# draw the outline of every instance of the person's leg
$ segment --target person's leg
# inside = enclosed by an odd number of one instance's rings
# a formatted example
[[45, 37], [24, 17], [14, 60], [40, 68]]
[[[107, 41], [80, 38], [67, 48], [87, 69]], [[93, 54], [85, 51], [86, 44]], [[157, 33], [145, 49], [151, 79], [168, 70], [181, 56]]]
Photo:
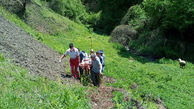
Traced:
[[82, 67], [79, 66], [80, 75], [83, 75], [83, 71]]
[[95, 78], [95, 73], [93, 72], [91, 72], [93, 85], [96, 86], [96, 78], [95, 80], [96, 76]]
[[98, 75], [100, 74], [95, 73], [95, 81], [94, 79], [95, 86], [98, 86], [99, 88], [99, 80]]
[[86, 67], [87, 74], [86, 74], [88, 77], [90, 70], [90, 69], [89, 65], [87, 66]]
[[104, 71], [104, 64], [102, 67], [102, 74]]
[[74, 77], [75, 79], [76, 77], [74, 69], [74, 64], [73, 60], [70, 60], [70, 65], [72, 74]]
[[99, 74], [100, 73], [96, 74], [96, 84], [99, 88], [100, 84], [100, 75]]
[[79, 59], [77, 58], [75, 60], [74, 58], [75, 71], [78, 79], [79, 77], [80, 79], [79, 74]]
[[74, 77], [75, 79], [76, 77], [74, 69], [75, 68], [74, 65], [71, 65], [71, 70], [72, 74]]
[[78, 79], [79, 77], [80, 79], [79, 74], [79, 63], [76, 62], [75, 65], [75, 71]]

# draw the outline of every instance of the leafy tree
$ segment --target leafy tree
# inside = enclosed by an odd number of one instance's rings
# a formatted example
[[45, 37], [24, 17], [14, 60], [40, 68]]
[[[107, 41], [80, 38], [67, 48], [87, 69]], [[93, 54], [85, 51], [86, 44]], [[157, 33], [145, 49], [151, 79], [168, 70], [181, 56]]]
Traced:
[[105, 30], [105, 32], [109, 32], [108, 33], [112, 31], [113, 30], [115, 26], [119, 25], [121, 20], [126, 13], [129, 7], [135, 4], [141, 3], [143, 1], [141, 0], [99, 0], [98, 3], [99, 10], [102, 10], [102, 13], [101, 18], [99, 22], [96, 27], [97, 28], [102, 29], [100, 30]]
[[80, 0], [52, 0], [50, 3], [50, 7], [55, 11], [60, 14], [69, 18], [75, 21], [80, 23], [85, 21], [87, 16], [86, 10], [84, 6]]
[[154, 29], [160, 27], [163, 32], [165, 32], [167, 37], [170, 38], [174, 38], [184, 40], [188, 40], [192, 39], [193, 35], [194, 35], [193, 28], [192, 28], [194, 24], [194, 1], [192, 0], [144, 0], [143, 3], [144, 9], [147, 15], [150, 19], [150, 25], [152, 25], [152, 29]]

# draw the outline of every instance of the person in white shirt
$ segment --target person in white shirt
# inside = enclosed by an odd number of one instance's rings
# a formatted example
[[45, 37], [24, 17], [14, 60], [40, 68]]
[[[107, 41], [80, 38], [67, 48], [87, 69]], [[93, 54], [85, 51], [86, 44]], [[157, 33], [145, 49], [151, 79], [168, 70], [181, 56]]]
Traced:
[[79, 54], [80, 56], [78, 49], [73, 46], [73, 43], [70, 43], [69, 45], [69, 49], [66, 51], [64, 55], [63, 54], [59, 61], [60, 63], [62, 59], [68, 55], [70, 55], [70, 64], [72, 75], [75, 77], [73, 78], [77, 78], [80, 79], [78, 70], [79, 70], [80, 57]]

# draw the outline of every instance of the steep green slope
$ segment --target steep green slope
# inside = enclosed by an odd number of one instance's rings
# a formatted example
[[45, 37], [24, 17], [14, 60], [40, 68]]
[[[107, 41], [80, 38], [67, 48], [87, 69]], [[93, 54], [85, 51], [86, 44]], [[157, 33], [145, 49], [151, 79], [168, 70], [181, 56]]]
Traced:
[[87, 92], [85, 92], [85, 89], [75, 85], [70, 87], [69, 86], [65, 84], [61, 84], [61, 82], [60, 78], [56, 81], [52, 81], [43, 77], [38, 77], [32, 74], [30, 74], [23, 68], [18, 67], [12, 63], [10, 59], [6, 59], [1, 53], [0, 56], [0, 109], [9, 108], [63, 108], [67, 109], [72, 108], [90, 108], [90, 104], [88, 104], [88, 98], [86, 98]]
[[[115, 43], [109, 43], [109, 37], [105, 36], [98, 35], [94, 33], [89, 32], [85, 27], [75, 23], [55, 13], [47, 8], [42, 6], [40, 10], [45, 18], [49, 17], [60, 23], [63, 25], [70, 24], [70, 29], [66, 29], [66, 31], [63, 31], [57, 27], [55, 29], [59, 29], [55, 34], [51, 34], [38, 31], [33, 29], [16, 16], [11, 14], [2, 8], [0, 14], [1, 14], [21, 27], [31, 34], [37, 39], [41, 41], [46, 44], [53, 49], [63, 54], [67, 48], [69, 43], [72, 42], [76, 45], [75, 46], [89, 53], [91, 46], [90, 47], [91, 41], [88, 36], [92, 36], [92, 40], [93, 44], [92, 47], [95, 51], [100, 49], [104, 50], [106, 57], [106, 66], [104, 74], [111, 77], [116, 78], [117, 82], [112, 84], [107, 84], [115, 87], [119, 87], [123, 88], [127, 90], [131, 93], [132, 98], [137, 99], [141, 101], [145, 99], [144, 107], [150, 108], [158, 108], [154, 101], [159, 98], [163, 100], [165, 106], [171, 109], [180, 108], [178, 109], [186, 108], [190, 108], [194, 107], [194, 103], [191, 101], [194, 101], [193, 93], [194, 91], [194, 85], [192, 84], [194, 81], [194, 65], [188, 62], [186, 68], [184, 69], [179, 68], [179, 62], [168, 59], [161, 59], [157, 61], [150, 61], [142, 57], [137, 57], [130, 53], [126, 52], [124, 48], [120, 45]], [[124, 101], [123, 96], [119, 94], [115, 94], [113, 101], [115, 102], [117, 108], [121, 108], [134, 107], [131, 101]], [[132, 89], [129, 87], [134, 83], [138, 84], [138, 88]], [[55, 23], [52, 24], [55, 25]]]

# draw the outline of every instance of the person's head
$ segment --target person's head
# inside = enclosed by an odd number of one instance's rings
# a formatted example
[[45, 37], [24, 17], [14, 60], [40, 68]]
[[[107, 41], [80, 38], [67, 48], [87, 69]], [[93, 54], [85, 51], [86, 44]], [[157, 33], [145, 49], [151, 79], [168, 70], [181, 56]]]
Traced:
[[93, 48], [92, 50], [91, 48], [90, 54], [93, 54], [94, 52]]
[[70, 49], [73, 49], [74, 45], [73, 47], [73, 43], [70, 43], [69, 46]]
[[77, 48], [79, 52], [81, 51], [79, 50], [81, 49]]
[[101, 54], [100, 55], [100, 51], [97, 51], [96, 54], [99, 58]]
[[92, 54], [91, 57], [92, 60], [94, 61], [96, 57], [96, 55], [94, 54]]
[[100, 54], [102, 57], [103, 53], [103, 50], [100, 50]]

